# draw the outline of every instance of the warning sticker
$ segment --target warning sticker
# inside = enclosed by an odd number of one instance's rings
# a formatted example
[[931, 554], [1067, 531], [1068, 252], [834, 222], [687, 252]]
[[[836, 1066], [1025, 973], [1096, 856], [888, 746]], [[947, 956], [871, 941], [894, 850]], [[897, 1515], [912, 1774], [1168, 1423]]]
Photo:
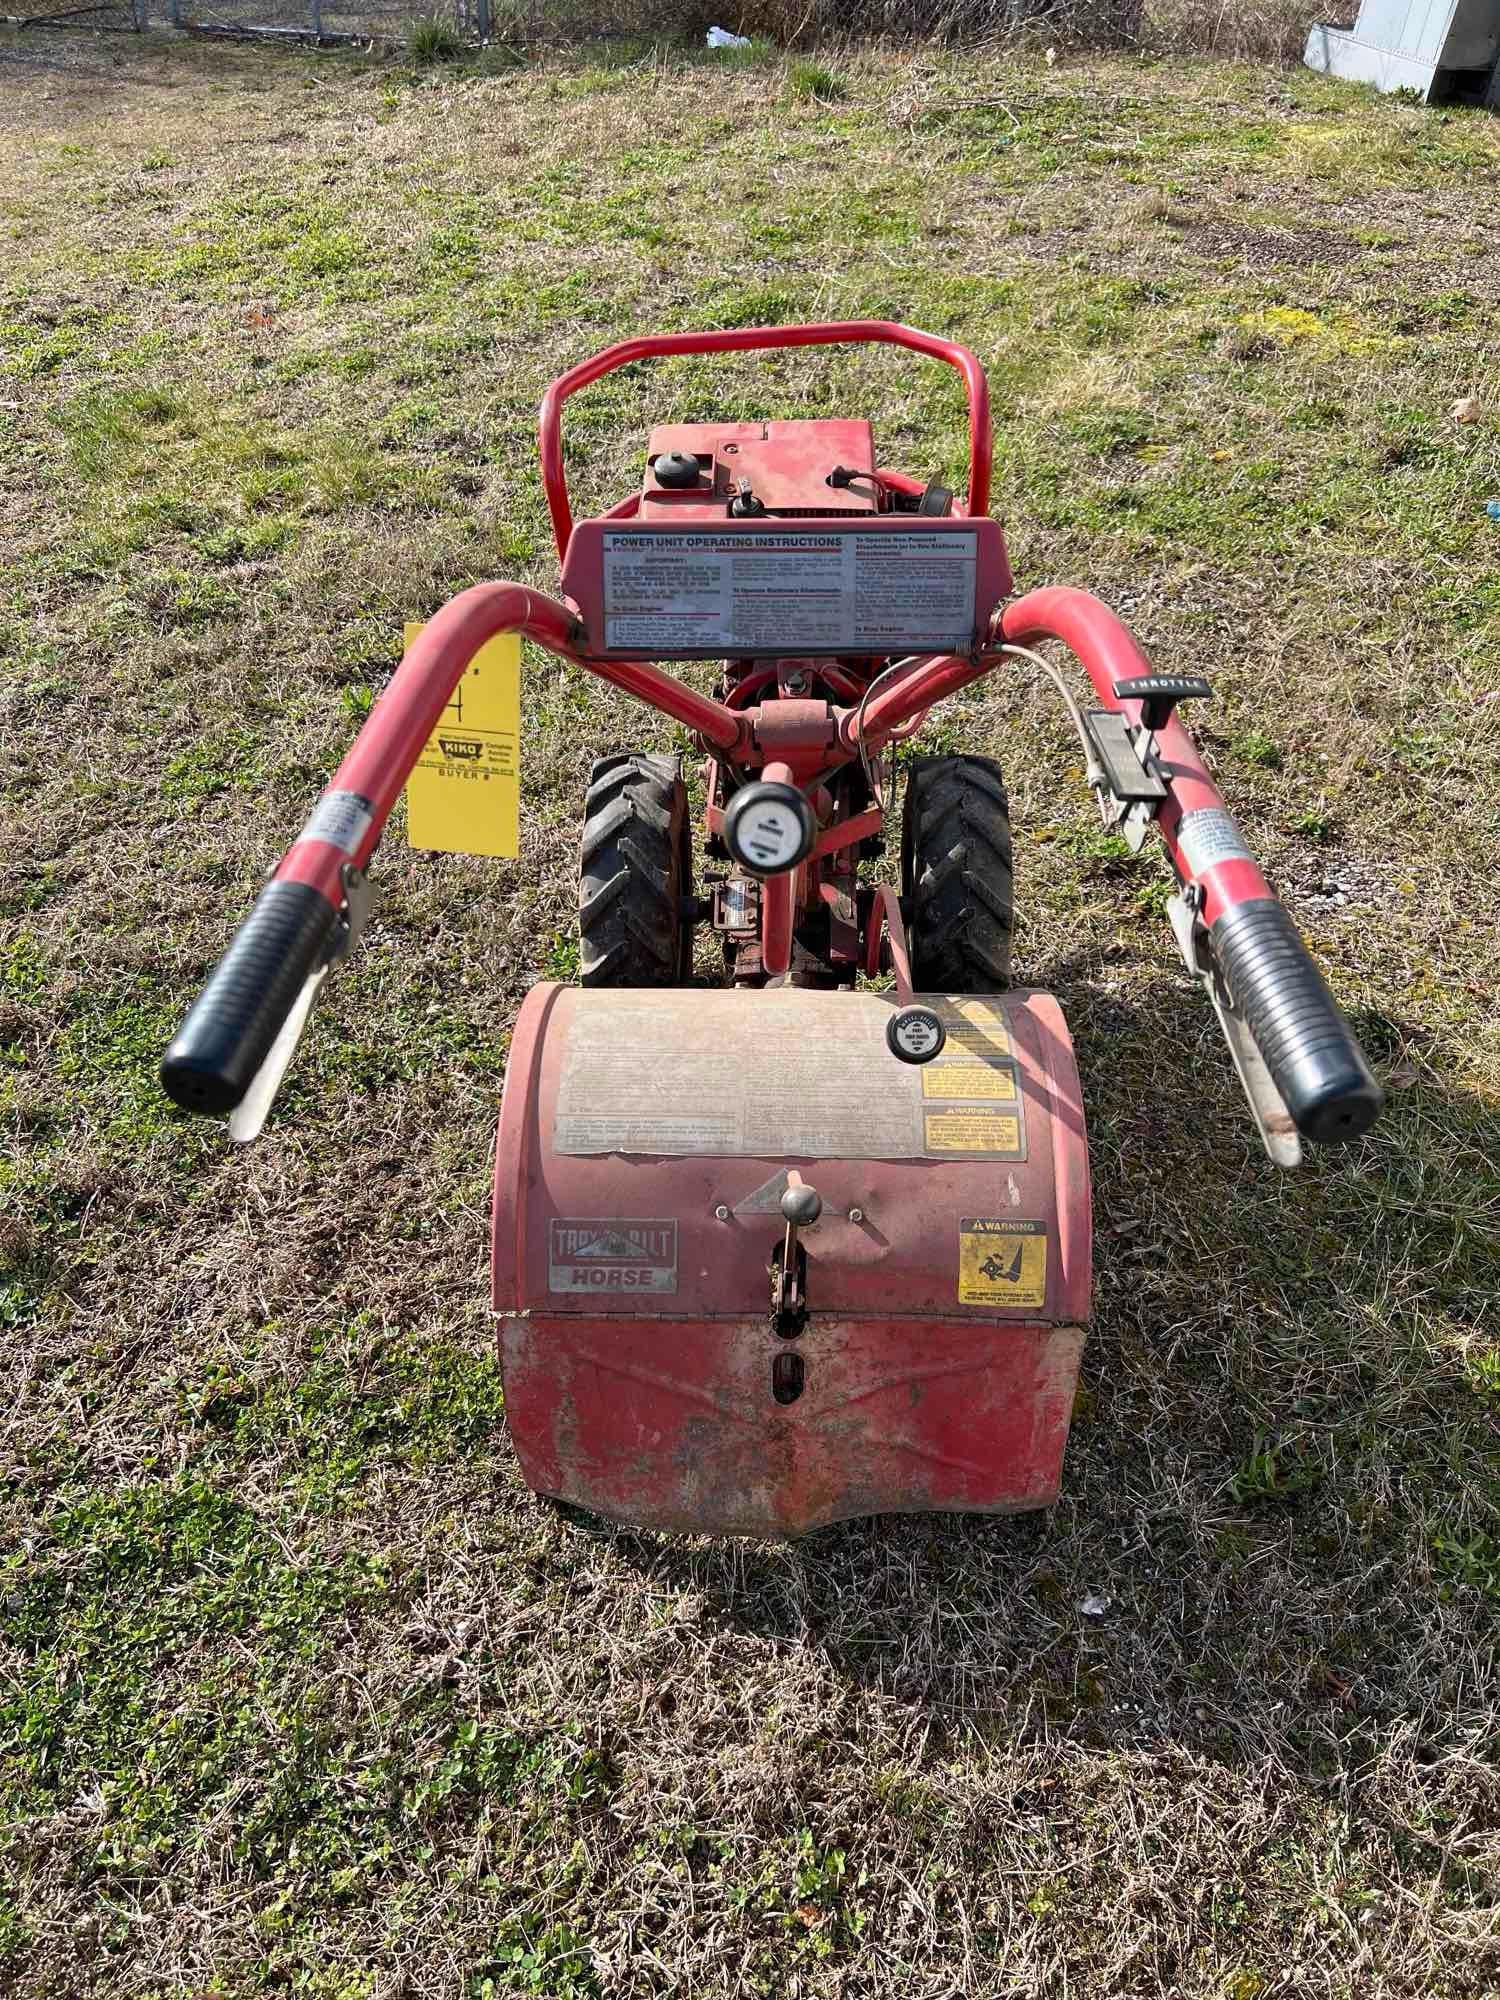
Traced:
[[965, 1154], [1019, 1160], [1025, 1157], [1019, 1112], [1008, 1113], [982, 1106], [955, 1106], [938, 1110], [929, 1109], [924, 1114], [924, 1150], [930, 1154]]
[[594, 1219], [554, 1218], [549, 1227], [549, 1292], [556, 1294], [676, 1293], [678, 1266], [676, 1219]]
[[[508, 858], [519, 852], [519, 734], [520, 638], [513, 632], [492, 638], [475, 654], [425, 746], [407, 784], [408, 840], [413, 848]], [[408, 648], [423, 627], [410, 622], [404, 629]]]
[[1183, 855], [1195, 877], [1216, 863], [1232, 859], [1253, 860], [1252, 855], [1230, 814], [1221, 808], [1202, 808], [1183, 815], [1179, 822], [1178, 837]]
[[966, 1052], [983, 1056], [1008, 1056], [1012, 1050], [1003, 1010], [996, 1002], [978, 998], [966, 998], [950, 1002], [942, 1011], [948, 1039], [948, 1050], [958, 1053]]
[[812, 532], [770, 528], [760, 531], [653, 534], [621, 528], [603, 535], [603, 583], [606, 651], [634, 651], [651, 657], [729, 653], [737, 655], [967, 649], [974, 638], [977, 538], [973, 532]]
[[373, 818], [371, 801], [359, 794], [346, 790], [331, 790], [323, 793], [297, 840], [330, 842], [350, 856], [356, 852]]
[[1045, 1304], [1048, 1249], [1045, 1224], [1035, 1220], [1006, 1218], [962, 1218], [959, 1227], [958, 1296], [960, 1303], [1001, 1309], [1041, 1309]]
[[921, 1069], [923, 1096], [930, 1099], [991, 1100], [1015, 1103], [1018, 1097], [1016, 1074], [1012, 1064], [965, 1060], [951, 1061], [946, 1047], [942, 1056]]

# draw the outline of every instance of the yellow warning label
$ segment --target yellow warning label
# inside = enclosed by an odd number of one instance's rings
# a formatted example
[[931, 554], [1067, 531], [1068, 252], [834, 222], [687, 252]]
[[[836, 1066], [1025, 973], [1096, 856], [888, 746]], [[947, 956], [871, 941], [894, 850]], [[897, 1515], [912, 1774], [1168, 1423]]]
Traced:
[[1040, 1310], [1045, 1304], [1048, 1246], [1045, 1226], [1041, 1221], [1006, 1218], [968, 1218], [960, 1220], [958, 1294], [960, 1303], [1003, 1309]]
[[923, 1094], [925, 1098], [984, 1100], [1015, 1102], [1017, 1097], [1015, 1073], [1011, 1066], [968, 1060], [949, 1060], [946, 1048], [944, 1055], [921, 1070]]
[[972, 997], [950, 1000], [941, 1011], [950, 1048], [983, 1056], [1008, 1056], [1011, 1052], [1011, 1044], [1003, 1008], [997, 1002], [981, 998]]
[[924, 1150], [929, 1153], [985, 1154], [1016, 1159], [1022, 1158], [1020, 1119], [1017, 1115], [977, 1106], [924, 1111]]
[[[510, 858], [519, 852], [519, 754], [520, 642], [517, 634], [503, 634], [487, 642], [474, 657], [422, 753], [406, 787], [409, 844], [415, 848]], [[405, 642], [409, 647], [422, 628], [417, 622], [405, 626]]]

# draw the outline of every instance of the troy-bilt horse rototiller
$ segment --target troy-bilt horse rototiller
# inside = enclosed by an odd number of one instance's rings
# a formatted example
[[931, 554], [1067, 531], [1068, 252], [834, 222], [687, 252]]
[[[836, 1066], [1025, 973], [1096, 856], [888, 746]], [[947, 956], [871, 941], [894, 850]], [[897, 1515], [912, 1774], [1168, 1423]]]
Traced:
[[[1082, 1103], [1070, 1038], [1055, 999], [1009, 985], [1013, 886], [1006, 796], [996, 764], [978, 755], [911, 756], [906, 764], [899, 891], [861, 873], [879, 845], [895, 752], [937, 703], [1045, 638], [1071, 646], [1092, 680], [1096, 704], [1080, 714], [1057, 673], [1106, 823], [1137, 848], [1155, 823], [1180, 881], [1170, 920], [1188, 968], [1208, 989], [1271, 1158], [1295, 1165], [1300, 1140], [1345, 1141], [1368, 1129], [1382, 1102], [1360, 1050], [1288, 917], [1258, 869], [1174, 710], [1208, 684], [1155, 673], [1126, 629], [1101, 602], [1066, 587], [1014, 597], [1001, 526], [987, 516], [992, 442], [984, 374], [966, 348], [893, 323], [851, 323], [640, 338], [608, 348], [554, 382], [540, 412], [542, 474], [562, 562], [562, 602], [510, 583], [466, 589], [422, 631], [165, 1055], [162, 1080], [177, 1103], [258, 1129], [324, 972], [355, 942], [369, 904], [365, 873], [388, 816], [477, 648], [512, 630], [650, 704], [683, 726], [705, 754], [707, 873], [696, 893], [685, 789], [676, 757], [625, 751], [596, 762], [586, 796], [580, 890], [582, 987], [536, 986], [514, 1024], [499, 1122], [492, 1268], [509, 1427], [527, 1480], [537, 1491], [630, 1521], [666, 1528], [781, 1535], [876, 1511], [1024, 1509], [1055, 1498], [1090, 1296], [1090, 1192]], [[860, 420], [670, 424], [651, 433], [641, 489], [597, 519], [574, 523], [564, 477], [560, 411], [572, 392], [642, 358], [841, 343], [886, 342], [952, 364], [967, 384], [971, 449], [967, 498], [876, 465], [871, 428]], [[725, 986], [691, 985], [693, 927], [707, 923], [721, 941]], [[648, 661], [721, 661], [713, 695]]]

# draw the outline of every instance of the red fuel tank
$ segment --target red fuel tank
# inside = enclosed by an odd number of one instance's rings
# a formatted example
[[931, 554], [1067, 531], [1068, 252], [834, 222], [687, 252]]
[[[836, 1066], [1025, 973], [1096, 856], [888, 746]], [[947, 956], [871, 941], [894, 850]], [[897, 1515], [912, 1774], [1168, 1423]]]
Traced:
[[[885, 1041], [894, 995], [786, 989], [611, 991], [544, 985], [530, 993], [515, 1026], [502, 1101], [495, 1180], [493, 1265], [507, 1420], [526, 1480], [536, 1490], [630, 1523], [693, 1532], [791, 1536], [839, 1519], [891, 1511], [1008, 1511], [1045, 1505], [1056, 1497], [1090, 1295], [1091, 1210], [1084, 1122], [1070, 1036], [1050, 995], [922, 996], [948, 1030], [940, 1056], [921, 1066], [897, 1060]], [[801, 1232], [806, 1317], [773, 1314], [773, 1292], [786, 1234], [780, 1197], [797, 1176], [822, 1198], [819, 1220]]]

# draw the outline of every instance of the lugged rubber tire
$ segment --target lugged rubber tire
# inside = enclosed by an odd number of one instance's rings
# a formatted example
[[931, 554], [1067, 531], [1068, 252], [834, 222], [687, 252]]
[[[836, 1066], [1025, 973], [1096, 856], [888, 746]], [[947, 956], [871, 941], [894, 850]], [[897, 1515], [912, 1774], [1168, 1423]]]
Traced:
[[908, 766], [902, 828], [902, 895], [915, 991], [967, 993], [996, 991], [1009, 984], [1013, 919], [1013, 871], [1008, 799], [997, 762], [974, 755], [914, 757]]
[[595, 761], [588, 784], [580, 858], [579, 915], [581, 984], [600, 987], [659, 987], [683, 983], [691, 967], [692, 932], [681, 907], [691, 888], [691, 846], [686, 795], [677, 757], [641, 753], [618, 753]]

